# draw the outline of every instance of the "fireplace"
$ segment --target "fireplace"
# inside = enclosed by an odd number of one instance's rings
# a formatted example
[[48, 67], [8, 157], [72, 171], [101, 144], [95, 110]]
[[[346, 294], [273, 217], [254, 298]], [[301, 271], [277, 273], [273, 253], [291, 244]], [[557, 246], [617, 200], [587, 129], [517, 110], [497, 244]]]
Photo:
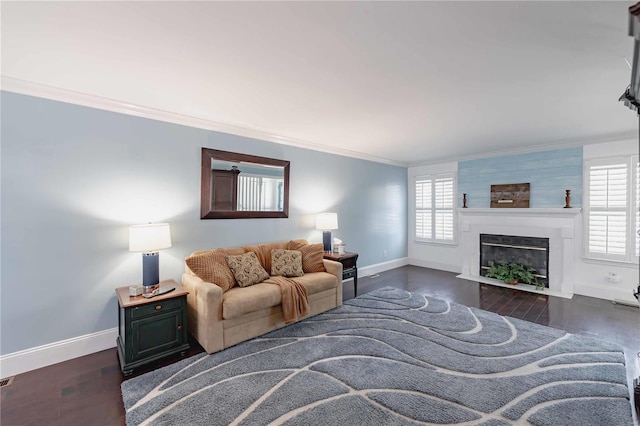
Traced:
[[479, 236], [480, 244], [479, 275], [485, 277], [491, 261], [497, 264], [512, 263], [518, 263], [530, 268], [536, 269], [535, 275], [538, 282], [548, 288], [549, 286], [549, 239], [545, 238], [521, 236], [486, 234], [481, 233]]
[[[515, 287], [524, 291], [542, 292], [549, 295], [567, 298], [572, 298], [574, 291], [573, 271], [575, 256], [577, 252], [576, 238], [581, 233], [581, 209], [572, 208], [458, 208], [462, 264], [460, 278], [495, 285], [513, 287], [486, 277], [479, 271], [481, 263], [480, 234], [487, 234], [502, 236], [517, 236], [548, 240], [547, 251], [551, 256], [545, 255], [547, 263], [546, 272], [538, 275], [547, 275], [547, 288], [536, 290], [534, 286], [522, 284]], [[524, 264], [517, 259], [510, 260]], [[546, 268], [535, 268], [542, 270]]]

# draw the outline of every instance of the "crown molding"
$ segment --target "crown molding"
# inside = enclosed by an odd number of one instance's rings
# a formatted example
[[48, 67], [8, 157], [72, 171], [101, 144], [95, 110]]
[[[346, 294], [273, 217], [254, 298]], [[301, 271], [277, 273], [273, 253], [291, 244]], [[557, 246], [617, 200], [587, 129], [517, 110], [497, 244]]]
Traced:
[[218, 122], [197, 117], [186, 115], [90, 94], [52, 86], [2, 75], [0, 81], [0, 90], [88, 107], [139, 117], [229, 134], [267, 141], [285, 145], [385, 164], [402, 167], [408, 167], [407, 163], [392, 160], [342, 148], [332, 147], [326, 145], [278, 135], [269, 131], [226, 123]]
[[434, 160], [413, 162], [409, 163], [407, 167], [417, 167], [452, 162], [457, 162], [487, 158], [491, 158], [536, 152], [558, 149], [577, 147], [581, 146], [601, 143], [618, 142], [627, 141], [637, 139], [637, 131], [620, 132], [601, 137], [585, 139], [570, 139], [524, 147], [500, 150], [490, 151], [480, 154], [473, 154], [454, 157], [447, 157]]

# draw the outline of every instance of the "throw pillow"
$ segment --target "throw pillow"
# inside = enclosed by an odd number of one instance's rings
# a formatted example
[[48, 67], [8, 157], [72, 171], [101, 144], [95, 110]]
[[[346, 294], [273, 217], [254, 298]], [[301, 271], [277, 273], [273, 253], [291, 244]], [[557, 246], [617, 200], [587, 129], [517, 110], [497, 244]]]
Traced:
[[226, 257], [226, 261], [233, 274], [233, 275], [239, 286], [244, 287], [259, 283], [269, 278], [268, 274], [260, 264], [255, 252], [248, 252], [244, 254]]
[[323, 259], [324, 252], [322, 243], [310, 244], [303, 240], [295, 240], [289, 242], [288, 249], [291, 250], [299, 250], [302, 254], [302, 264], [304, 273], [319, 272], [325, 272], [326, 270], [324, 266]]
[[189, 256], [185, 260], [186, 264], [193, 273], [204, 281], [215, 284], [222, 288], [223, 292], [227, 291], [235, 285], [236, 281], [226, 261], [226, 251], [222, 249], [217, 249], [204, 252]]
[[304, 276], [302, 258], [302, 253], [298, 250], [273, 249], [271, 252], [271, 275], [275, 276], [294, 277]]

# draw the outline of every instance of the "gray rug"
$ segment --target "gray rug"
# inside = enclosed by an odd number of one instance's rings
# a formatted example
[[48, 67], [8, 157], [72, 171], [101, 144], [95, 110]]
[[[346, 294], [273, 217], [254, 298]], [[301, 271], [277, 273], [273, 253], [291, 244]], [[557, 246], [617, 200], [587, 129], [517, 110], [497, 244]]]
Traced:
[[368, 425], [463, 424], [492, 426], [516, 424], [553, 425], [633, 425], [622, 349], [616, 345], [425, 296], [387, 287], [345, 302], [343, 306], [212, 355], [201, 354], [124, 382], [122, 392], [128, 425], [262, 425], [275, 424], [298, 425]]

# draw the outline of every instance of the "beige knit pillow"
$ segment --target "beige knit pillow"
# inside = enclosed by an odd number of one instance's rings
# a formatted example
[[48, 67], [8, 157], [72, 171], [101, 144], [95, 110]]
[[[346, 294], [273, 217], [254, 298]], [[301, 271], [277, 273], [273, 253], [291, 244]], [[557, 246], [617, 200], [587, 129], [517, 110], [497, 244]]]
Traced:
[[269, 278], [269, 276], [261, 265], [255, 252], [248, 252], [241, 255], [227, 256], [226, 261], [233, 274], [234, 277], [239, 286], [244, 287], [259, 283]]
[[324, 266], [323, 259], [324, 252], [322, 243], [310, 244], [303, 240], [294, 240], [289, 242], [288, 247], [289, 250], [299, 250], [302, 254], [302, 264], [304, 273], [319, 272], [325, 272], [326, 270]]
[[271, 275], [275, 276], [294, 277], [299, 277], [304, 275], [302, 261], [302, 253], [298, 250], [272, 249], [271, 252]]
[[226, 261], [226, 251], [222, 249], [217, 249], [189, 256], [185, 260], [186, 264], [193, 273], [204, 281], [215, 284], [222, 288], [223, 292], [228, 290], [234, 286], [236, 282], [232, 272]]

